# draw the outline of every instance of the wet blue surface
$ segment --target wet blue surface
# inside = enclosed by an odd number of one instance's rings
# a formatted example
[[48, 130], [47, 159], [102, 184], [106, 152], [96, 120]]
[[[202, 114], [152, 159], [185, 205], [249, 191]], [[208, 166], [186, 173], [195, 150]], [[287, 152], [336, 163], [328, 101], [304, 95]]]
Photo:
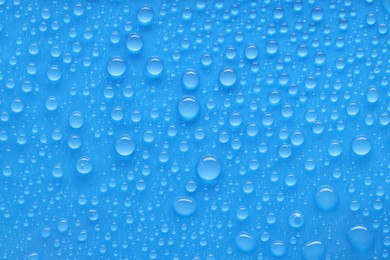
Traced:
[[147, 1], [83, 1], [79, 2], [0, 0], [0, 229], [0, 257], [7, 259], [388, 259], [390, 244], [390, 160], [389, 24], [390, 0], [342, 1]]

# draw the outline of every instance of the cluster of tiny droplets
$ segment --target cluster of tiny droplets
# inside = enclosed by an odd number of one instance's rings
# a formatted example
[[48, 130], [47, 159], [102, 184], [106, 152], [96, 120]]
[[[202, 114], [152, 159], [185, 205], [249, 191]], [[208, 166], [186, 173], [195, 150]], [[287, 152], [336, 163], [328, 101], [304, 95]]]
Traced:
[[389, 31], [390, 0], [354, 1], [350, 0], [210, 1], [124, 1], [116, 0], [80, 2], [0, 0], [0, 85], [0, 167], [1, 171], [0, 220], [0, 258], [53, 259], [57, 257], [76, 259], [271, 259], [284, 257], [288, 259], [383, 259], [389, 257], [390, 237], [389, 216], [390, 148]]

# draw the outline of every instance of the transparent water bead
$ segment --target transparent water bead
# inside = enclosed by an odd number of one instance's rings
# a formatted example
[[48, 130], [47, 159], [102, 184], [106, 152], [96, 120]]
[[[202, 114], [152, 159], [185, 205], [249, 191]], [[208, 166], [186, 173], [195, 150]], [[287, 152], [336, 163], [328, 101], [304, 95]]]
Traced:
[[116, 56], [117, 57], [113, 57], [108, 61], [107, 66], [107, 70], [109, 74], [113, 77], [119, 77], [123, 75], [126, 71], [126, 66], [127, 68], [126, 62], [122, 57]]
[[197, 206], [196, 201], [193, 199], [189, 197], [181, 196], [177, 197], [176, 197], [173, 204], [174, 209], [177, 214], [181, 216], [190, 216], [194, 214], [196, 210]]
[[198, 176], [202, 179], [206, 181], [212, 181], [218, 178], [221, 173], [221, 168], [222, 168], [220, 160], [214, 155], [206, 155], [200, 159], [197, 165], [197, 170]]
[[123, 156], [128, 156], [132, 154], [135, 150], [136, 147], [134, 139], [130, 136], [126, 134], [119, 137], [116, 142], [115, 147], [117, 153]]

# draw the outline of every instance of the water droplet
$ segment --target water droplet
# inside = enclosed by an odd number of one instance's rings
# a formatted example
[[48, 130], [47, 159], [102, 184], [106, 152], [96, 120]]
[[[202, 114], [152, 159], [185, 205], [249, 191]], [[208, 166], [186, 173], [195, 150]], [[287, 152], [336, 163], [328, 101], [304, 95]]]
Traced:
[[163, 61], [158, 57], [155, 56], [148, 59], [146, 66], [147, 72], [153, 77], [157, 77], [162, 73], [164, 68]]
[[364, 226], [356, 226], [352, 228], [351, 228], [348, 233], [348, 240], [351, 245], [357, 252], [364, 253], [369, 252], [373, 244], [374, 240], [374, 234]]
[[135, 150], [135, 143], [134, 139], [130, 136], [125, 134], [125, 135], [120, 136], [116, 142], [115, 147], [117, 153], [123, 156], [128, 156], [132, 154]]
[[216, 179], [220, 175], [221, 171], [221, 163], [219, 159], [214, 155], [206, 155], [200, 159], [197, 165], [197, 172], [200, 178], [206, 181], [212, 181]]
[[238, 76], [235, 70], [231, 68], [225, 68], [219, 72], [219, 81], [224, 87], [229, 88], [233, 86], [237, 81]]
[[248, 210], [244, 207], [240, 207], [237, 211], [236, 215], [238, 219], [242, 221], [243, 220], [247, 219], [247, 218], [249, 214]]
[[95, 221], [99, 218], [99, 214], [97, 210], [96, 209], [92, 209], [88, 211], [88, 217], [91, 221]]
[[113, 57], [108, 61], [107, 66], [107, 70], [110, 75], [114, 77], [119, 77], [123, 75], [125, 73], [126, 69], [126, 62], [122, 57], [116, 56], [117, 57]]
[[57, 164], [57, 166], [56, 164], [52, 170], [52, 173], [53, 177], [57, 178], [61, 178], [63, 175], [63, 170], [60, 164]]
[[195, 97], [191, 96], [184, 96], [178, 103], [178, 111], [183, 120], [187, 121], [191, 121], [195, 119], [198, 115], [200, 111], [200, 105], [198, 101]]
[[83, 156], [79, 158], [76, 164], [76, 168], [79, 173], [83, 174], [87, 174], [91, 172], [93, 168], [93, 166], [90, 158], [86, 156]]
[[87, 240], [88, 236], [88, 234], [86, 230], [84, 230], [80, 232], [77, 237], [78, 241], [82, 242], [86, 240]]
[[245, 57], [249, 60], [253, 60], [257, 58], [259, 52], [255, 44], [248, 44], [248, 45], [245, 49]]
[[280, 257], [284, 256], [287, 250], [287, 248], [284, 241], [279, 240], [275, 240], [277, 241], [273, 241], [271, 245], [271, 253], [276, 257]]
[[137, 53], [140, 52], [143, 47], [143, 40], [141, 36], [136, 33], [132, 33], [134, 34], [129, 35], [126, 41], [126, 46], [129, 51], [133, 53]]
[[302, 251], [302, 255], [303, 259], [308, 260], [319, 260], [323, 259], [323, 255], [325, 252], [325, 248], [322, 242], [318, 241], [315, 241], [308, 243], [303, 247]]
[[333, 141], [328, 147], [328, 152], [330, 156], [335, 157], [339, 156], [342, 152], [342, 147], [340, 143], [336, 141]]
[[315, 197], [315, 201], [318, 208], [324, 211], [329, 211], [333, 210], [336, 206], [338, 201], [338, 197], [335, 191], [330, 186], [326, 185], [319, 187], [316, 193]]
[[293, 211], [290, 215], [288, 220], [291, 227], [296, 228], [300, 228], [304, 223], [304, 218], [303, 214], [299, 211]]
[[69, 119], [69, 125], [73, 128], [77, 129], [82, 127], [84, 123], [84, 118], [81, 112], [76, 111], [72, 113]]
[[371, 144], [368, 138], [364, 136], [360, 136], [353, 140], [352, 145], [352, 149], [355, 154], [361, 156], [367, 155], [371, 150]]
[[194, 199], [188, 197], [182, 196], [178, 196], [180, 197], [176, 197], [173, 204], [174, 209], [178, 215], [183, 216], [190, 216], [194, 214], [196, 210], [197, 207], [196, 202]]
[[314, 7], [316, 8], [312, 9], [311, 16], [312, 14], [312, 19], [317, 22], [322, 20], [324, 15], [324, 10], [320, 7]]
[[48, 70], [47, 75], [48, 79], [52, 81], [57, 81], [61, 78], [62, 74], [60, 69], [56, 66], [53, 66]]
[[252, 251], [256, 248], [256, 241], [254, 237], [250, 234], [246, 232], [241, 232], [237, 235], [236, 240], [236, 245], [239, 250], [243, 252], [248, 253]]
[[62, 233], [62, 232], [66, 232], [68, 230], [69, 224], [67, 220], [68, 219], [64, 219], [64, 218], [60, 220], [57, 226], [58, 231]]
[[144, 6], [140, 8], [139, 8], [137, 13], [137, 17], [140, 23], [141, 22], [143, 24], [150, 24], [153, 19], [154, 15], [152, 7], [148, 6]]
[[15, 113], [19, 113], [23, 111], [24, 107], [23, 103], [20, 99], [16, 98], [18, 99], [14, 99], [11, 103], [11, 110]]
[[183, 74], [182, 79], [182, 83], [185, 89], [186, 88], [188, 90], [192, 90], [197, 88], [199, 84], [200, 78], [199, 80], [199, 76], [197, 72], [193, 70], [188, 70]]

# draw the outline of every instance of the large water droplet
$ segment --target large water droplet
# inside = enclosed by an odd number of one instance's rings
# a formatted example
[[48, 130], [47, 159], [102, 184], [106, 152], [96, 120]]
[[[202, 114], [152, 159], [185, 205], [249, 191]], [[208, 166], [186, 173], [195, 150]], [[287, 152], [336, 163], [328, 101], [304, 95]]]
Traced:
[[324, 211], [329, 211], [333, 210], [336, 206], [338, 201], [338, 197], [335, 191], [330, 186], [326, 185], [319, 187], [316, 193], [315, 197], [315, 201], [318, 208]]
[[219, 74], [219, 80], [222, 85], [227, 88], [233, 87], [236, 82], [238, 77], [236, 72], [234, 69], [230, 68], [224, 68]]
[[191, 96], [185, 96], [179, 101], [178, 105], [178, 109], [179, 113], [183, 120], [190, 121], [194, 119], [198, 116], [200, 109], [200, 105], [198, 101], [195, 97]]
[[193, 70], [188, 70], [183, 74], [182, 79], [183, 86], [187, 89], [190, 90], [196, 89], [199, 84], [199, 76], [197, 72]]
[[93, 166], [90, 158], [86, 156], [81, 156], [83, 157], [80, 157], [76, 164], [76, 168], [79, 173], [83, 174], [87, 174], [91, 172], [93, 168]]
[[163, 71], [164, 67], [163, 62], [159, 57], [151, 57], [147, 62], [146, 67], [147, 71], [151, 76], [156, 77], [160, 75]]
[[190, 216], [194, 214], [196, 210], [197, 207], [196, 202], [194, 199], [188, 197], [182, 196], [178, 196], [180, 197], [176, 197], [173, 204], [174, 209], [178, 215], [179, 214], [181, 216]]
[[107, 66], [107, 70], [110, 75], [114, 77], [119, 77], [121, 76], [125, 73], [126, 69], [126, 61], [121, 57], [113, 57], [108, 61]]
[[219, 159], [214, 155], [206, 155], [199, 160], [197, 167], [197, 172], [200, 178], [206, 181], [212, 181], [216, 179], [220, 175], [221, 171], [221, 163]]
[[360, 136], [355, 139], [352, 144], [352, 149], [354, 153], [360, 156], [363, 156], [368, 154], [371, 150], [371, 144], [368, 138], [364, 136]]
[[49, 80], [53, 81], [57, 81], [61, 78], [62, 74], [60, 69], [56, 66], [52, 66], [48, 71], [47, 74], [47, 78], [48, 76]]
[[275, 240], [277, 241], [273, 241], [271, 245], [271, 253], [276, 257], [280, 257], [284, 256], [287, 250], [287, 248], [285, 242], [280, 240]]
[[237, 235], [236, 240], [236, 245], [239, 250], [246, 253], [250, 252], [254, 250], [256, 246], [256, 241], [253, 235], [250, 234], [246, 232], [241, 232]]
[[153, 11], [152, 7], [148, 6], [144, 6], [140, 8], [139, 8], [137, 13], [137, 17], [140, 23], [141, 22], [143, 24], [150, 24], [153, 19], [154, 14]]
[[304, 218], [303, 214], [299, 211], [293, 211], [290, 215], [288, 220], [291, 227], [296, 228], [300, 228], [304, 223]]
[[351, 245], [356, 251], [361, 253], [365, 253], [369, 251], [373, 244], [374, 238], [374, 234], [367, 228], [363, 226], [356, 226], [352, 228], [351, 228], [348, 233], [348, 240]]
[[302, 255], [303, 259], [308, 260], [321, 260], [325, 251], [325, 248], [321, 241], [314, 241], [305, 245], [302, 250]]
[[131, 136], [127, 135], [121, 135], [116, 142], [115, 147], [117, 153], [123, 156], [128, 156], [132, 154], [134, 152], [135, 148], [135, 142], [133, 138]]
[[140, 52], [143, 47], [143, 40], [141, 36], [136, 33], [132, 33], [134, 34], [129, 35], [126, 41], [126, 46], [129, 51], [133, 53], [137, 53]]

